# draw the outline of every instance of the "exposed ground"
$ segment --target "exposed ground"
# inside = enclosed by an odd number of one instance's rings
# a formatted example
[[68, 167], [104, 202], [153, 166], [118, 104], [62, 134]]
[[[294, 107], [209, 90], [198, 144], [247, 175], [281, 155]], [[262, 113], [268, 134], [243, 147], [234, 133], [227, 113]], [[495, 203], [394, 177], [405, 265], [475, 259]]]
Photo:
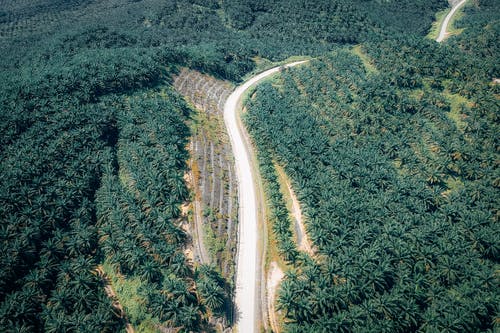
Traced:
[[267, 311], [269, 315], [269, 321], [273, 332], [280, 332], [280, 326], [276, 314], [276, 307], [275, 309], [277, 291], [280, 283], [284, 276], [283, 270], [281, 270], [276, 262], [271, 262], [268, 272], [267, 283]]
[[193, 253], [194, 261], [200, 263], [214, 263], [220, 268], [224, 277], [232, 279], [236, 253], [237, 213], [237, 187], [230, 144], [223, 124], [222, 111], [225, 100], [232, 90], [232, 84], [192, 70], [184, 69], [174, 79], [174, 86], [198, 112], [193, 118], [191, 126], [193, 132], [189, 148], [191, 157], [189, 161], [190, 171], [186, 178], [193, 196], [192, 205], [188, 208], [193, 214], [188, 228], [193, 239]]

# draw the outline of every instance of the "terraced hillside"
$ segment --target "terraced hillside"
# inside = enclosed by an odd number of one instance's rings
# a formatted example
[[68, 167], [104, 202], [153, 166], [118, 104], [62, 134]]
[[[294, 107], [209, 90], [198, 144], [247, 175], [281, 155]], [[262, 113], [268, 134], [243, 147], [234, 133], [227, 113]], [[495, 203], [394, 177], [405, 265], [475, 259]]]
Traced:
[[237, 187], [233, 161], [230, 144], [223, 125], [222, 112], [225, 100], [232, 90], [231, 84], [193, 70], [183, 69], [174, 80], [174, 86], [185, 98], [188, 102], [198, 110], [192, 121], [192, 127], [193, 131], [190, 144], [190, 169], [189, 182], [194, 195], [192, 206], [193, 221], [194, 260], [201, 263], [214, 263], [226, 278], [232, 278], [236, 248], [237, 216]]

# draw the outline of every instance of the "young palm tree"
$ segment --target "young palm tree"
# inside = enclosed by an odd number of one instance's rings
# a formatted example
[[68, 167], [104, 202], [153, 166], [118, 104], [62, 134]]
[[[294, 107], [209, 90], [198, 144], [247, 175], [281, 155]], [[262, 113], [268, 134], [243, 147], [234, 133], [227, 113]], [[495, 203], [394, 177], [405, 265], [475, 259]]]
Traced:
[[150, 282], [160, 282], [162, 276], [160, 268], [160, 265], [153, 260], [149, 259], [147, 259], [143, 264], [141, 267], [141, 277], [147, 281]]
[[223, 309], [225, 302], [225, 293], [223, 288], [219, 286], [216, 282], [208, 279], [209, 278], [205, 278], [197, 284], [197, 286], [203, 302], [209, 309], [216, 313], [220, 313]]
[[193, 304], [184, 306], [179, 309], [179, 317], [177, 320], [177, 325], [183, 327], [187, 331], [194, 331], [198, 330], [201, 323], [201, 317], [200, 313], [201, 313], [199, 306]]

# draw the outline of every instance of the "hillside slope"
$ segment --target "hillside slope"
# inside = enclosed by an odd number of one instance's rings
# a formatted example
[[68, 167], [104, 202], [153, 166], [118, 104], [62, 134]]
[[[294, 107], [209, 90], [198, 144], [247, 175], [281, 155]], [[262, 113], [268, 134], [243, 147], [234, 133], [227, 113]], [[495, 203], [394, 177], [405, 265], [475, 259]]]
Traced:
[[[323, 55], [345, 44], [365, 43], [379, 72], [387, 72], [389, 85], [416, 84], [425, 73], [424, 87], [443, 85], [452, 106], [496, 108], [496, 100], [478, 97], [482, 91], [489, 96], [489, 82], [498, 76], [498, 20], [495, 0], [482, 0], [478, 6], [465, 9], [463, 38], [450, 39], [446, 48], [435, 50], [439, 57], [419, 53], [429, 47], [418, 42], [428, 27], [436, 10], [445, 7], [445, 2], [436, 0], [405, 1], [306, 1], [96, 0], [88, 1], [0, 0], [0, 183], [0, 238], [2, 270], [0, 276], [0, 331], [42, 331], [114, 332], [124, 329], [124, 319], [116, 314], [96, 270], [101, 264], [113, 286], [128, 318], [138, 331], [150, 332], [171, 329], [182, 331], [212, 330], [213, 317], [222, 315], [231, 295], [216, 268], [193, 264], [185, 254], [189, 236], [185, 231], [186, 217], [180, 209], [191, 199], [184, 178], [187, 168], [188, 152], [185, 146], [192, 134], [186, 125], [193, 112], [172, 86], [172, 77], [184, 66], [236, 82], [266, 59], [282, 60], [291, 55]], [[480, 118], [454, 107], [451, 117], [467, 132], [469, 121], [482, 139], [495, 136], [489, 126], [495, 116], [485, 112]], [[398, 59], [422, 54], [422, 61], [402, 66]], [[495, 254], [492, 240], [481, 234], [480, 246]], [[481, 156], [481, 167], [490, 168], [492, 158], [485, 151]], [[456, 49], [472, 58], [449, 58]], [[443, 63], [436, 68], [427, 65], [436, 62]], [[492, 144], [486, 139], [481, 144]]]
[[[487, 25], [465, 28], [468, 33], [445, 47], [421, 38], [371, 40], [355, 51], [344, 49], [313, 61], [307, 66], [286, 71], [281, 81], [260, 85], [249, 103], [246, 121], [260, 154], [265, 154], [266, 169], [273, 169], [273, 159], [282, 165], [294, 183], [299, 200], [303, 203], [309, 234], [319, 252], [311, 257], [290, 249], [290, 221], [277, 218], [273, 227], [284, 260], [294, 267], [284, 275], [277, 307], [285, 314], [285, 331], [405, 331], [493, 331], [498, 329], [497, 307], [500, 296], [496, 287], [499, 252], [498, 206], [500, 202], [497, 165], [498, 101], [498, 85], [491, 83], [491, 73], [498, 73], [496, 62], [477, 57], [477, 53], [495, 50], [495, 44], [480, 44], [491, 30], [498, 32], [498, 17]], [[478, 18], [490, 15], [492, 8], [475, 8]], [[462, 45], [483, 45], [481, 51], [456, 46]]]

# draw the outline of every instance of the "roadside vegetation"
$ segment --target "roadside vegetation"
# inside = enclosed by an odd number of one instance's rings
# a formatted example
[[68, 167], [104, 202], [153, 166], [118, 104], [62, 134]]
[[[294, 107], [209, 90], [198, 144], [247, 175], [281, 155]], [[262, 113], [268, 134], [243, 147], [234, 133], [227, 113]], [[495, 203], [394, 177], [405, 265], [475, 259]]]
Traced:
[[[498, 126], [498, 86], [491, 83], [491, 78], [499, 74], [497, 64], [493, 59], [478, 54], [496, 53], [497, 44], [490, 39], [498, 29], [498, 19], [492, 20], [494, 3], [485, 3], [482, 8], [467, 9], [471, 18], [462, 24], [463, 34], [448, 41], [448, 45], [439, 45], [424, 38], [397, 38], [364, 42], [362, 59], [358, 48], [338, 50], [300, 67], [282, 71], [280, 84], [263, 83], [256, 88], [254, 98], [248, 100], [246, 122], [262, 158], [261, 171], [264, 177], [272, 180], [270, 191], [276, 192], [273, 215], [277, 210], [284, 218], [271, 220], [282, 257], [294, 266], [286, 273], [278, 296], [278, 307], [285, 315], [285, 331], [334, 332], [369, 331], [412, 332], [416, 331], [491, 332], [498, 330], [498, 260], [499, 256], [497, 138]], [[294, 183], [307, 223], [307, 230], [318, 252], [312, 257], [299, 256], [291, 239], [291, 225], [280, 198], [274, 170], [270, 169], [273, 159], [281, 165]], [[365, 66], [367, 61], [377, 69]]]
[[450, 7], [439, 11], [435, 14], [435, 20], [432, 24], [431, 28], [428, 33], [426, 37], [432, 40], [436, 40], [438, 36], [444, 20], [447, 15], [450, 11], [452, 7]]
[[[193, 111], [173, 88], [171, 79], [184, 66], [236, 83], [255, 68], [256, 57], [265, 64], [296, 56], [321, 57], [304, 70], [287, 71], [282, 83], [285, 95], [268, 83], [260, 87], [248, 121], [254, 133], [263, 133], [257, 147], [284, 166], [305, 209], [310, 235], [320, 254], [312, 261], [298, 259], [285, 216], [276, 211], [284, 227], [277, 229], [281, 252], [297, 269], [287, 273], [280, 304], [287, 317], [286, 329], [313, 330], [331, 318], [352, 329], [361, 321], [345, 322], [354, 313], [374, 327], [439, 329], [453, 325], [479, 330], [494, 329], [497, 276], [491, 272], [498, 262], [498, 213], [497, 130], [498, 88], [490, 80], [500, 77], [498, 65], [498, 4], [488, 0], [464, 8], [464, 17], [455, 23], [464, 32], [441, 46], [422, 40], [436, 13], [447, 5], [441, 0], [367, 1], [330, 0], [304, 1], [98, 0], [94, 1], [0, 0], [0, 239], [2, 269], [0, 273], [0, 332], [114, 332], [126, 329], [124, 319], [115, 310], [96, 269], [102, 265], [131, 324], [139, 331], [214, 331], [213, 318], [223, 316], [232, 295], [224, 280], [232, 271], [194, 264], [184, 254], [189, 241], [180, 207], [191, 198], [184, 180], [189, 156], [186, 146], [192, 135], [187, 125]], [[359, 45], [376, 70], [368, 76], [360, 59], [341, 47]], [[365, 252], [353, 258], [367, 264], [366, 270], [347, 272], [354, 244]], [[397, 249], [375, 247], [381, 229]], [[282, 130], [288, 122], [293, 124], [284, 143]], [[313, 302], [319, 290], [340, 294], [324, 294], [319, 303]], [[304, 273], [316, 278], [303, 287]], [[408, 305], [408, 318], [396, 317]], [[387, 298], [396, 305], [378, 305]]]

